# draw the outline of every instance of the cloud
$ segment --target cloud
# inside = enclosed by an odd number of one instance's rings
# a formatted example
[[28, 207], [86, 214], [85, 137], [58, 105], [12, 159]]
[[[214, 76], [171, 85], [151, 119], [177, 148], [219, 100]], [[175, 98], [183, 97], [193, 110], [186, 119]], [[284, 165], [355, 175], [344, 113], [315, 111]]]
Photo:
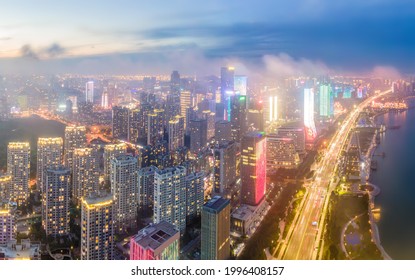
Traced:
[[40, 59], [39, 58], [38, 54], [32, 49], [31, 45], [27, 44], [25, 45], [23, 45], [20, 50], [21, 57], [36, 60]]
[[403, 76], [402, 75], [396, 68], [389, 66], [375, 66], [371, 72], [369, 74], [370, 76], [384, 78], [395, 79], [399, 79]]
[[0, 37], [0, 41], [7, 41], [12, 39], [12, 37]]
[[65, 49], [60, 45], [56, 43], [53, 43], [52, 45], [48, 47], [45, 51], [48, 56], [52, 58], [63, 54], [65, 53]]

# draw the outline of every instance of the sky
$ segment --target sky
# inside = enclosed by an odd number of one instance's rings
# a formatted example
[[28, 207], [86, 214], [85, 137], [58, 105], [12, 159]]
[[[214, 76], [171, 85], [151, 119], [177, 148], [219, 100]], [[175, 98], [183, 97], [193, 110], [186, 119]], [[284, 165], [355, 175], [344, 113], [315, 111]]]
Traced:
[[415, 1], [407, 0], [284, 0], [226, 0], [194, 1], [187, 0], [163, 1], [159, 0], [145, 1], [121, 0], [116, 1], [78, 0], [67, 1], [35, 0], [0, 0], [0, 73], [40, 73], [44, 72], [61, 73], [68, 72], [86, 74], [147, 74], [168, 73], [175, 69], [188, 74], [216, 74], [220, 65], [233, 64], [243, 72], [260, 72], [264, 69], [279, 75], [302, 74], [318, 74], [331, 71], [344, 72], [415, 73]]

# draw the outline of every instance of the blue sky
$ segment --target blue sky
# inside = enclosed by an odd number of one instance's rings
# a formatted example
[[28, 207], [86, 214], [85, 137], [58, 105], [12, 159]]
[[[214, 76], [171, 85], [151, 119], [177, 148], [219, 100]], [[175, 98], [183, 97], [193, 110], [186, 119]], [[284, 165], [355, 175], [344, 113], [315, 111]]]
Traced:
[[341, 71], [364, 71], [380, 65], [386, 65], [407, 73], [412, 73], [415, 65], [415, 1], [405, 0], [335, 0], [293, 0], [289, 1], [271, 0], [191, 1], [187, 0], [167, 1], [154, 0], [150, 1], [98, 1], [94, 0], [84, 1], [17, 0], [11, 1], [0, 1], [1, 12], [0, 27], [0, 71], [18, 71], [23, 68], [32, 71], [40, 70], [97, 72], [101, 71], [140, 72], [168, 72], [173, 68], [182, 68], [187, 72], [199, 72], [200, 67], [207, 70], [206, 63], [213, 68], [224, 63], [240, 63], [242, 68], [254, 65], [267, 67], [266, 57], [272, 57], [293, 62], [300, 67], [304, 61], [316, 65], [324, 65], [324, 69], [333, 69]]

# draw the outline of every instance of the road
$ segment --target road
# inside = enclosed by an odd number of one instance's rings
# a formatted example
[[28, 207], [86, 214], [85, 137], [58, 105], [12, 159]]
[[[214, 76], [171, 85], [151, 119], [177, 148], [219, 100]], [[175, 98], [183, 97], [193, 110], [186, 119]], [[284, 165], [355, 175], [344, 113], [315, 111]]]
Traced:
[[276, 258], [290, 260], [302, 260], [317, 259], [317, 256], [328, 206], [329, 195], [336, 185], [336, 183], [331, 181], [336, 177], [336, 166], [344, 145], [346, 144], [348, 134], [353, 127], [361, 111], [366, 107], [374, 100], [391, 92], [391, 90], [387, 90], [376, 94], [368, 98], [351, 111], [342, 124], [332, 139], [323, 158], [317, 165], [314, 179], [309, 188], [304, 202], [299, 210], [300, 212], [298, 219], [293, 222], [287, 236], [287, 242], [281, 246], [280, 254]]

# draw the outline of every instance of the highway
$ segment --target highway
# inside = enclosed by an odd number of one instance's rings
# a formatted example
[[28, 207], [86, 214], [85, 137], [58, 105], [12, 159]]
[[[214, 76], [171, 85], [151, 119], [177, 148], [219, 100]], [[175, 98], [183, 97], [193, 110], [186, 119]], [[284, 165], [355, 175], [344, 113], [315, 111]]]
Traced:
[[281, 244], [279, 254], [275, 256], [276, 250], [273, 256], [278, 259], [295, 260], [304, 260], [317, 259], [320, 247], [320, 239], [321, 241], [328, 205], [329, 195], [337, 184], [336, 175], [336, 166], [342, 150], [346, 143], [349, 132], [354, 126], [360, 112], [374, 100], [391, 92], [391, 90], [387, 90], [375, 94], [362, 102], [352, 110], [343, 122], [341, 126], [333, 137], [323, 157], [317, 165], [313, 181], [307, 187], [308, 191], [300, 207], [298, 216], [294, 220], [288, 232], [285, 243]]

